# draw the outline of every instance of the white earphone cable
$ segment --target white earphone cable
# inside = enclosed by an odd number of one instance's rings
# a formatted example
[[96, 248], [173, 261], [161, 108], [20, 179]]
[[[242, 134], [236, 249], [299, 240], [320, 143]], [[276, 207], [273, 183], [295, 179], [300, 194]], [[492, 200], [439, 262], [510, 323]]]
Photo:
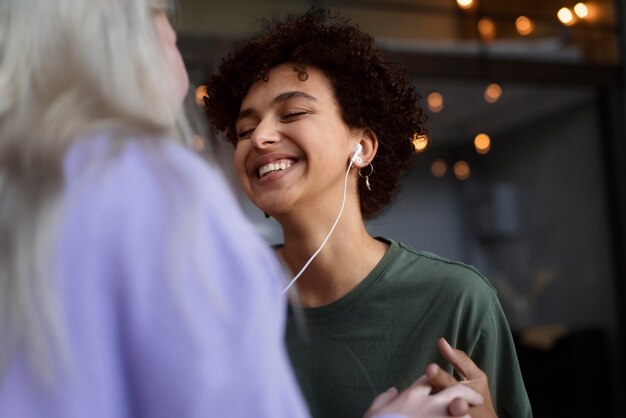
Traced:
[[317, 250], [309, 259], [301, 269], [284, 289], [281, 293], [283, 294], [288, 291], [310, 264], [320, 252], [323, 248], [334, 231], [337, 224], [341, 216], [344, 209], [347, 193], [347, 186], [348, 174], [354, 162], [351, 158], [345, 177], [344, 182], [344, 189], [342, 202], [340, 210], [336, 219], [325, 239]]

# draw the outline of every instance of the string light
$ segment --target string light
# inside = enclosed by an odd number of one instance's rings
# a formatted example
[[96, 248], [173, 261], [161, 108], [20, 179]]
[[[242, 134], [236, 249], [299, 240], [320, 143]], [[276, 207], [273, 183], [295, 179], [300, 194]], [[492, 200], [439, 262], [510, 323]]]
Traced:
[[204, 151], [206, 145], [206, 141], [205, 140], [201, 135], [195, 134], [194, 136], [193, 134], [194, 141], [194, 145], [197, 151]]
[[457, 0], [457, 4], [460, 8], [465, 10], [471, 8], [473, 4], [473, 0]]
[[467, 162], [461, 160], [461, 161], [456, 162], [453, 167], [453, 170], [455, 175], [457, 179], [462, 180], [467, 180], [470, 176], [470, 170], [469, 166]]
[[586, 18], [589, 14], [589, 10], [586, 4], [582, 3], [577, 3], [574, 7], [574, 12], [578, 17], [582, 19]]
[[498, 101], [502, 94], [502, 89], [500, 85], [496, 83], [490, 83], [485, 90], [484, 94], [484, 98], [486, 102], [490, 103], [494, 103]]
[[412, 142], [416, 153], [419, 153], [424, 151], [427, 147], [429, 142], [428, 137], [427, 135], [422, 134], [414, 133], [412, 138]]
[[437, 113], [441, 111], [443, 109], [444, 105], [444, 101], [443, 97], [440, 93], [436, 92], [433, 92], [428, 95], [427, 99], [427, 103], [429, 108], [432, 112]]
[[195, 94], [195, 99], [196, 103], [200, 106], [204, 106], [205, 105], [204, 101], [204, 97], [208, 96], [207, 92], [206, 87], [205, 85], [201, 85], [196, 89]]
[[557, 16], [560, 21], [564, 24], [568, 26], [572, 25], [574, 22], [574, 16], [569, 8], [565, 7], [563, 7], [558, 11]]
[[431, 172], [433, 176], [439, 178], [444, 177], [447, 172], [447, 164], [444, 159], [438, 158], [433, 161], [431, 165]]
[[479, 20], [478, 25], [478, 30], [481, 36], [486, 39], [493, 39], [496, 34], [496, 29], [494, 21], [488, 17], [484, 17]]
[[516, 20], [516, 27], [517, 31], [520, 35], [524, 36], [528, 35], [533, 32], [534, 28], [534, 26], [531, 20], [525, 16], [519, 16]]
[[484, 154], [488, 153], [490, 149], [491, 141], [490, 137], [487, 134], [481, 133], [475, 137], [474, 141], [474, 145], [476, 152], [480, 154]]

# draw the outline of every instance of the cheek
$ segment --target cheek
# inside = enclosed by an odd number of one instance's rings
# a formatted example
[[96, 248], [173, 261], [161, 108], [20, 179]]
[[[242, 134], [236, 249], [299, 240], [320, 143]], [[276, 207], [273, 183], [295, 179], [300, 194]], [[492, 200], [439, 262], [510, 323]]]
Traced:
[[178, 101], [181, 105], [189, 89], [189, 81], [187, 72], [180, 53], [176, 47], [170, 49], [167, 59], [168, 61], [172, 93], [177, 101]]
[[188, 75], [179, 50], [176, 45], [176, 39], [175, 34], [168, 20], [164, 13], [160, 12], [154, 16], [154, 21], [159, 45], [162, 55], [161, 57], [166, 85], [171, 98], [171, 102], [177, 107], [181, 106], [188, 91], [189, 85]]
[[247, 146], [243, 143], [239, 143], [236, 148], [233, 155], [233, 166], [239, 180], [241, 184], [245, 186], [245, 180], [248, 176], [246, 165], [246, 158], [248, 154]]

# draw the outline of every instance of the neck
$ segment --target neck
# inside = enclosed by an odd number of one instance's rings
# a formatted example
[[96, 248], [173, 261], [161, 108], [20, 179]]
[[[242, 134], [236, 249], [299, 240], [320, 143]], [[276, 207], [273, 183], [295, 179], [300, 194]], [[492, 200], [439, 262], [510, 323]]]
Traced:
[[[347, 202], [343, 213], [333, 233], [322, 250], [302, 274], [296, 283], [302, 305], [309, 307], [321, 306], [339, 299], [357, 286], [377, 264], [385, 253], [387, 246], [371, 237], [367, 232], [356, 200]], [[279, 219], [284, 232], [284, 245], [279, 251], [279, 255], [289, 268], [293, 275], [297, 274], [319, 247], [329, 232], [339, 211], [338, 207], [335, 211], [327, 210], [323, 212], [293, 215]]]

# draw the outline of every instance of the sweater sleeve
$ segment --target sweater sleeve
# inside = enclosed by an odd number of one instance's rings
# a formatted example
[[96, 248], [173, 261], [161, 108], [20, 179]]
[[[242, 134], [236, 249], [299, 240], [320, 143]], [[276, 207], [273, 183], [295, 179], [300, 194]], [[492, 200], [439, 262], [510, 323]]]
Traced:
[[145, 145], [137, 141], [129, 141], [103, 164], [87, 163], [89, 149], [70, 164], [65, 213], [61, 223], [62, 243], [60, 250], [63, 301], [71, 359], [78, 366], [64, 392], [75, 391], [76, 397], [65, 396], [66, 402], [78, 404], [65, 409], [63, 416], [222, 417], [306, 417], [307, 412], [283, 348], [284, 302], [280, 296], [281, 271], [274, 256], [248, 224], [218, 171], [190, 152], [174, 144]]

